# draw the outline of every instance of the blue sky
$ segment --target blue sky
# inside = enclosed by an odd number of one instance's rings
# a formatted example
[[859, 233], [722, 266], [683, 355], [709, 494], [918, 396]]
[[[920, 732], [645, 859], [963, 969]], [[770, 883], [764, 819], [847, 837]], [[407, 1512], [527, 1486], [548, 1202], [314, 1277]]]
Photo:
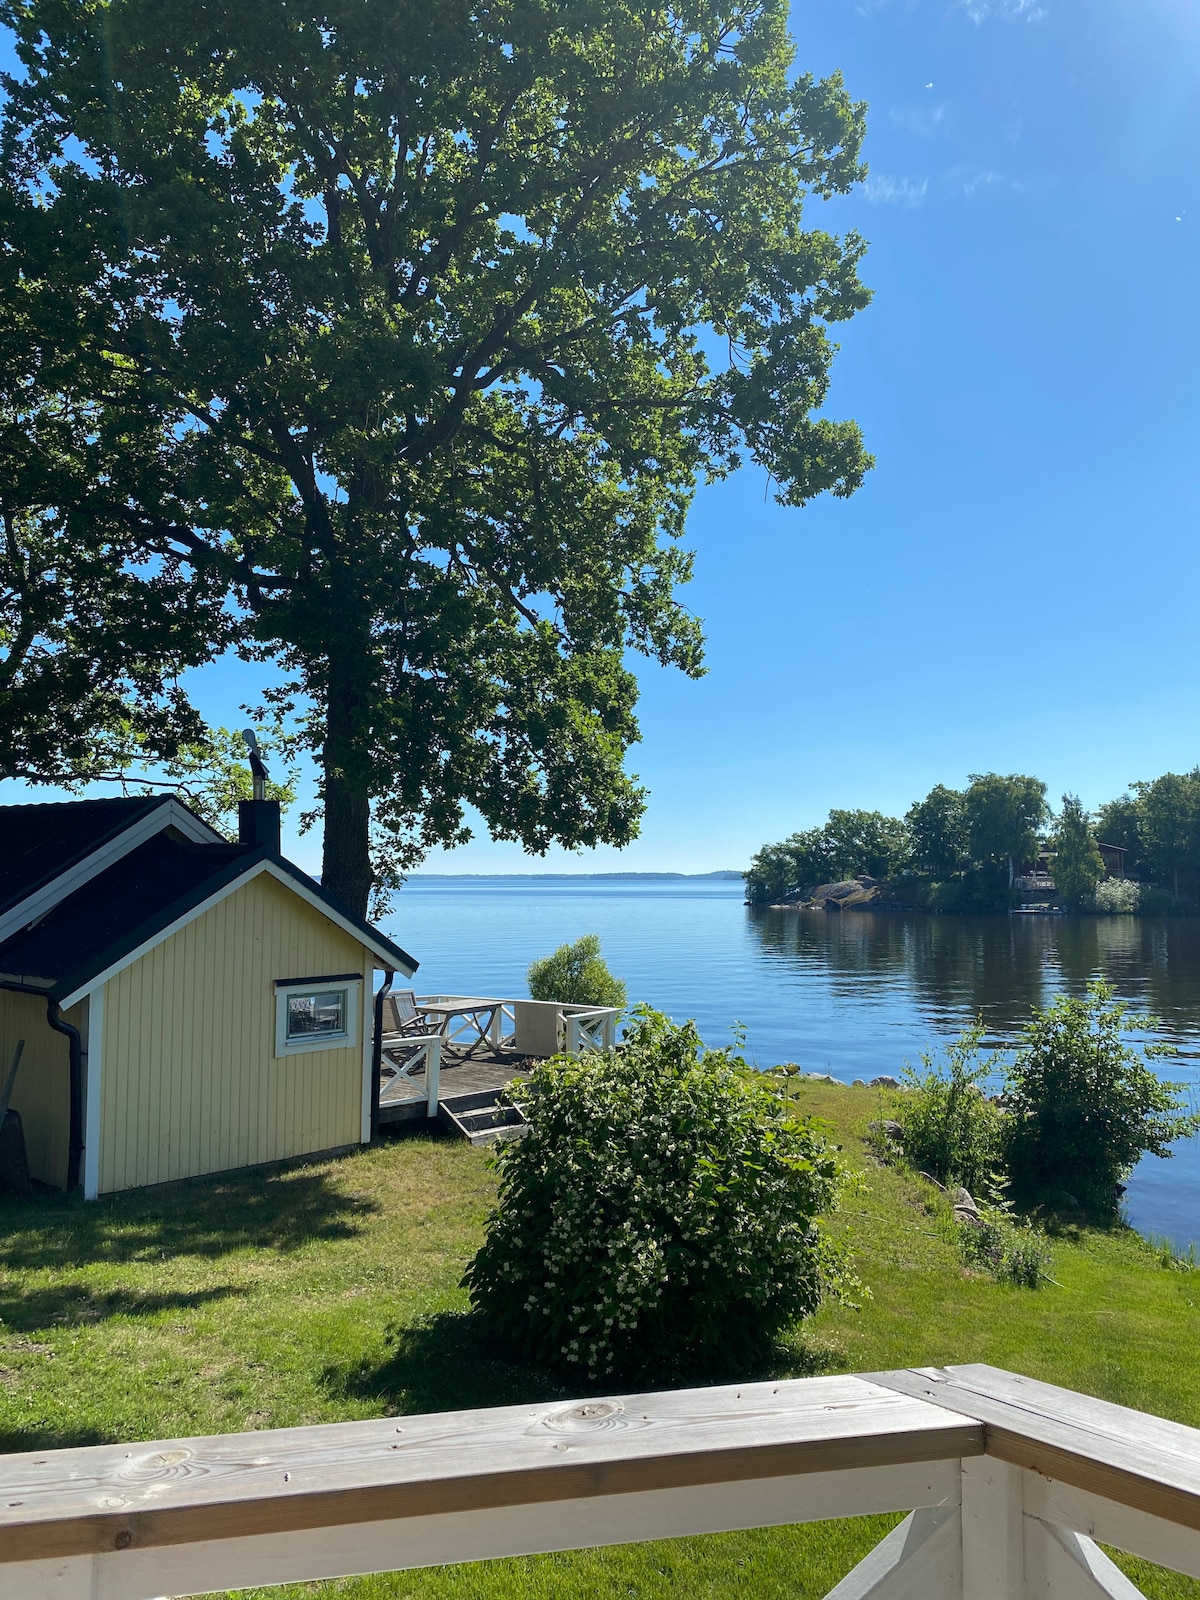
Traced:
[[[792, 7], [799, 66], [819, 74], [840, 68], [853, 95], [868, 101], [868, 183], [859, 194], [809, 213], [819, 226], [858, 227], [872, 243], [864, 270], [875, 301], [842, 333], [830, 411], [859, 419], [878, 464], [857, 496], [785, 511], [766, 498], [763, 473], [752, 470], [698, 496], [689, 529], [699, 559], [688, 602], [707, 624], [709, 674], [699, 685], [657, 670], [643, 671], [642, 741], [630, 761], [652, 793], [640, 840], [625, 851], [546, 858], [557, 867], [699, 870], [743, 864], [760, 843], [817, 822], [836, 804], [900, 812], [937, 782], [960, 785], [972, 770], [1030, 771], [1096, 806], [1133, 780], [1200, 762], [1200, 668], [1195, 607], [1200, 513], [1200, 338], [1194, 302], [1200, 262], [1200, 11], [1188, 0], [810, 0]], [[481, 840], [429, 864], [439, 870], [530, 870], [518, 848]]]
[[[860, 229], [871, 243], [863, 275], [876, 292], [872, 306], [841, 332], [830, 411], [859, 419], [878, 464], [856, 497], [788, 511], [773, 504], [756, 469], [698, 495], [689, 527], [698, 573], [685, 598], [707, 624], [709, 675], [698, 684], [651, 667], [641, 669], [643, 741], [628, 763], [652, 792], [640, 839], [627, 850], [532, 858], [486, 839], [429, 860], [426, 871], [701, 870], [742, 866], [759, 844], [820, 821], [834, 804], [900, 812], [937, 782], [960, 785], [973, 770], [1028, 771], [1096, 806], [1134, 780], [1200, 762], [1196, 531], [1200, 509], [1200, 339], [1194, 302], [1200, 259], [1200, 10], [1189, 0], [810, 0], [792, 7], [799, 68], [821, 74], [840, 68], [853, 95], [868, 101], [868, 183], [853, 196], [810, 211], [814, 226]], [[230, 723], [255, 687], [248, 668], [219, 666], [204, 673], [197, 697], [210, 718]], [[317, 835], [290, 842], [296, 860], [317, 866]]]

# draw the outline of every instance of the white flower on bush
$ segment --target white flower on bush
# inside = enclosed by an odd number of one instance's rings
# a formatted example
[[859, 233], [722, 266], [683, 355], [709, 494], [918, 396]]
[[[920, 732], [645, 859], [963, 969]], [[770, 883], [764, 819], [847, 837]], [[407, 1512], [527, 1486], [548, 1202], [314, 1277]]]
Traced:
[[1125, 879], [1110, 878], [1102, 881], [1097, 885], [1094, 896], [1095, 909], [1099, 912], [1111, 914], [1131, 914], [1139, 911], [1141, 896], [1141, 886], [1136, 882]]

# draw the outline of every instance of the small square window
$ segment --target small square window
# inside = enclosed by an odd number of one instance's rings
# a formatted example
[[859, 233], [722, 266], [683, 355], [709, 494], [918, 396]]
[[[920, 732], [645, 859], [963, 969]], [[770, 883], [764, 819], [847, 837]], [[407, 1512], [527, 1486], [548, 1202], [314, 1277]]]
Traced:
[[291, 993], [287, 995], [287, 1042], [307, 1040], [316, 1036], [328, 1037], [345, 1035], [347, 1031], [347, 990], [341, 989], [306, 993]]
[[275, 1055], [279, 1057], [305, 1051], [337, 1049], [356, 1045], [359, 1037], [359, 1015], [362, 1005], [362, 986], [360, 977], [339, 974], [335, 977], [276, 983], [276, 1038]]

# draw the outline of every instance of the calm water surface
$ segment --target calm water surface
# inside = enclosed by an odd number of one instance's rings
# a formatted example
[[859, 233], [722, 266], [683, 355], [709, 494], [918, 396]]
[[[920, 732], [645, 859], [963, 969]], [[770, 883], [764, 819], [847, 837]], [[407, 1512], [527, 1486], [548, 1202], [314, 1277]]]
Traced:
[[[599, 933], [607, 961], [627, 983], [631, 1001], [645, 1000], [679, 1020], [694, 1017], [709, 1045], [729, 1043], [735, 1023], [745, 1026], [747, 1058], [765, 1067], [787, 1059], [847, 1081], [892, 1073], [981, 1015], [993, 1046], [1009, 1044], [1032, 1008], [1060, 992], [1081, 993], [1092, 978], [1105, 977], [1136, 1010], [1158, 1015], [1180, 1058], [1160, 1064], [1163, 1075], [1186, 1083], [1193, 1106], [1200, 1104], [1200, 919], [910, 916], [862, 913], [802, 913], [745, 908], [738, 881], [608, 879], [412, 878], [399, 897], [386, 929], [422, 963], [416, 982], [421, 991], [520, 996], [530, 961], [585, 933]], [[1137, 1228], [1200, 1247], [1200, 1139], [1179, 1144], [1172, 1160], [1145, 1159], [1129, 1184], [1128, 1218]]]

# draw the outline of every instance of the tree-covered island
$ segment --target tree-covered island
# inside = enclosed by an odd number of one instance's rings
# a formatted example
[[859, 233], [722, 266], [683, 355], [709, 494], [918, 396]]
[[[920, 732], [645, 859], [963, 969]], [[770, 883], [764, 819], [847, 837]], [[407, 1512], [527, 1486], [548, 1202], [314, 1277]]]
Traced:
[[973, 774], [963, 791], [938, 784], [900, 819], [867, 810], [832, 809], [825, 824], [797, 832], [756, 852], [745, 877], [750, 903], [976, 912], [1003, 911], [1035, 900], [1066, 910], [1162, 913], [1195, 911], [1200, 905], [1200, 766], [1185, 774], [1170, 773], [1131, 785], [1130, 790], [1090, 815], [1076, 796], [1065, 794], [1057, 815], [1048, 806], [1045, 782], [1028, 775]]

